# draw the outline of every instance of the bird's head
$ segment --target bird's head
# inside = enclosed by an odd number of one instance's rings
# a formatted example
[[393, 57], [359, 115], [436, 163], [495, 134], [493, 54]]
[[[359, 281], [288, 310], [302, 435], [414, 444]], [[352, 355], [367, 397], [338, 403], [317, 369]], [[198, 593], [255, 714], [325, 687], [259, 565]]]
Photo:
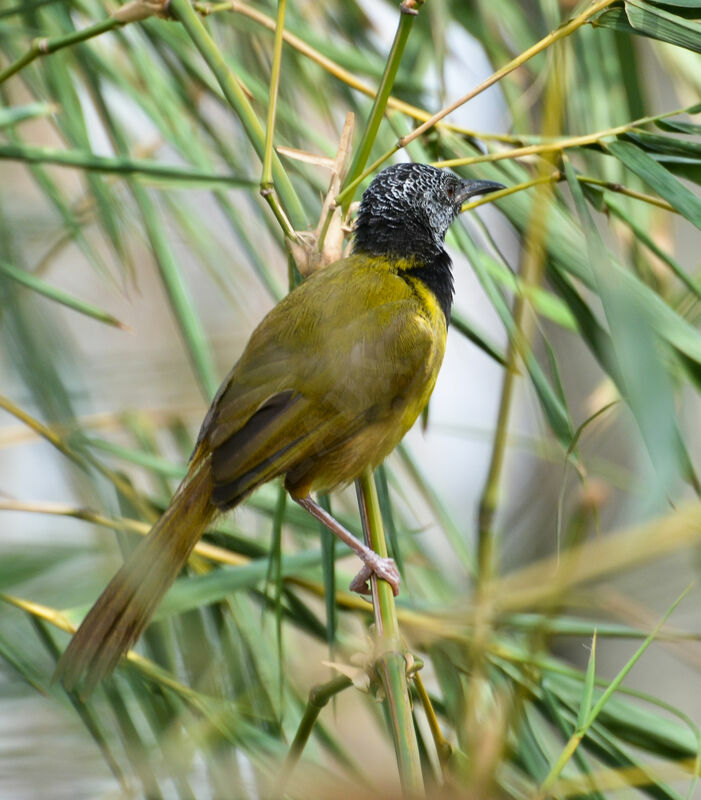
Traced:
[[505, 187], [492, 181], [462, 179], [449, 171], [418, 163], [401, 163], [386, 168], [377, 175], [363, 195], [355, 227], [355, 251], [417, 258], [428, 260], [443, 249], [445, 234], [466, 200], [474, 196], [495, 191]]

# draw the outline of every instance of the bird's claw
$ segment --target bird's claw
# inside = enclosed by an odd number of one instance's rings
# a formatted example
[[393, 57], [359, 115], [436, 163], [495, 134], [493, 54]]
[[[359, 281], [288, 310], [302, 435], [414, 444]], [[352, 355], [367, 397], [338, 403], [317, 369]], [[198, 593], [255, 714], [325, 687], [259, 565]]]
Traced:
[[374, 574], [378, 578], [386, 581], [392, 589], [394, 596], [399, 594], [400, 574], [393, 559], [385, 558], [375, 555], [375, 558], [368, 562], [364, 563], [361, 569], [351, 582], [349, 588], [353, 591], [357, 593], [366, 595], [371, 594], [370, 581], [370, 577]]

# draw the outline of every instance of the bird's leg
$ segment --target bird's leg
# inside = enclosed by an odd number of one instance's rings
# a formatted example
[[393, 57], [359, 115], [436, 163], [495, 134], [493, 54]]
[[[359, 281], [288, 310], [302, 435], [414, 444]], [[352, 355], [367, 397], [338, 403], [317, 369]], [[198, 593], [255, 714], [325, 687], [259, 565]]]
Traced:
[[368, 582], [369, 577], [373, 574], [389, 583], [395, 596], [399, 593], [400, 574], [392, 558], [382, 558], [373, 550], [360, 541], [344, 527], [330, 514], [313, 500], [310, 496], [295, 498], [296, 502], [310, 513], [338, 538], [352, 549], [359, 557], [363, 563], [363, 567], [350, 584], [351, 590], [362, 594], [370, 594]]

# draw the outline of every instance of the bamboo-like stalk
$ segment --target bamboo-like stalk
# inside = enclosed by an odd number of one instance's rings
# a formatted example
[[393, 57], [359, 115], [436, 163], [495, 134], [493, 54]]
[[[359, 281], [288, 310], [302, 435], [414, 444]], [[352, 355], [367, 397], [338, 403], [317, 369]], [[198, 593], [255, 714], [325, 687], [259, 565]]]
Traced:
[[[487, 476], [478, 506], [478, 576], [481, 589], [492, 577], [494, 562], [494, 538], [493, 521], [499, 499], [502, 474], [506, 450], [510, 413], [517, 374], [517, 361], [519, 356], [529, 345], [533, 320], [527, 318], [528, 300], [527, 291], [516, 292], [513, 303], [514, 330], [509, 340], [495, 435]], [[552, 174], [552, 165], [541, 162], [539, 181], [535, 189], [541, 196], [534, 202], [530, 228], [523, 257], [521, 281], [525, 290], [540, 283], [544, 266], [543, 261], [543, 245], [546, 234], [546, 221], [553, 190], [550, 181]], [[562, 86], [556, 75], [549, 81], [544, 114], [546, 133], [558, 127], [562, 107]]]
[[269, 205], [285, 234], [289, 239], [295, 239], [296, 235], [281, 206], [275, 192], [272, 171], [274, 134], [281, 64], [286, 0], [278, 0], [278, 11], [274, 43], [273, 59], [269, 92], [266, 129], [260, 190], [261, 194]]
[[[400, 7], [401, 12], [399, 22], [390, 52], [387, 59], [382, 79], [379, 87], [365, 128], [360, 142], [357, 148], [345, 181], [348, 190], [342, 191], [337, 201], [341, 203], [344, 214], [348, 212], [357, 183], [356, 179], [362, 173], [371, 151], [379, 129], [396, 76], [403, 53], [417, 12], [412, 8], [408, 9], [409, 3], [403, 2]], [[424, 1], [420, 0], [419, 5]]]
[[[226, 98], [238, 116], [251, 143], [261, 159], [264, 159], [265, 135], [262, 126], [253, 109], [248, 98], [225, 61], [221, 53], [202, 23], [197, 13], [187, 0], [171, 0], [171, 9], [182, 24], [217, 80]], [[294, 237], [294, 229], [303, 229], [306, 225], [306, 215], [298, 197], [277, 155], [273, 153], [271, 159], [271, 167], [272, 175], [284, 209], [271, 206], [287, 236]]]
[[[375, 668], [381, 679], [385, 691], [388, 713], [391, 725], [401, 785], [404, 793], [410, 797], [424, 797], [424, 789], [418, 745], [412, 714], [406, 671], [406, 663], [393, 592], [389, 584], [372, 575], [370, 579], [376, 631], [376, 655]], [[376, 486], [371, 471], [367, 469], [356, 483], [356, 487], [366, 543], [384, 559], [388, 556]]]
[[148, 177], [161, 181], [188, 181], [195, 185], [201, 183], [249, 188], [256, 186], [256, 181], [244, 176], [230, 175], [195, 169], [183, 166], [167, 164], [153, 160], [120, 156], [114, 157], [97, 155], [88, 151], [74, 149], [70, 150], [3, 143], [0, 147], [0, 160], [14, 160], [34, 164], [51, 164], [68, 167], [74, 167], [90, 172], [128, 176], [141, 176]]
[[261, 182], [261, 193], [265, 196], [273, 189], [272, 164], [274, 133], [279, 85], [286, 4], [286, 0], [278, 0], [278, 12], [275, 33], [269, 95], [267, 119]]
[[0, 84], [1, 84], [40, 57], [74, 45], [122, 26], [125, 22], [114, 17], [110, 17], [93, 25], [66, 35], [52, 38], [41, 38], [34, 40], [27, 52], [0, 72]]

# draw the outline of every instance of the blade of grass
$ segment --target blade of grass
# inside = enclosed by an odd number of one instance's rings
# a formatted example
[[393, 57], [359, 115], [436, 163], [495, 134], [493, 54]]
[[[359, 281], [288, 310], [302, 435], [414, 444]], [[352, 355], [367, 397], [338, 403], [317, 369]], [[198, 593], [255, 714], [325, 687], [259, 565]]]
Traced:
[[32, 273], [18, 268], [4, 261], [0, 261], [0, 271], [17, 282], [40, 294], [73, 310], [109, 325], [122, 329], [127, 329], [126, 325], [110, 314], [47, 283]]
[[640, 308], [635, 305], [616, 279], [616, 274], [607, 268], [608, 256], [596, 229], [569, 161], [564, 158], [565, 171], [585, 233], [588, 251], [598, 289], [612, 334], [612, 338], [623, 391], [637, 422], [656, 471], [660, 479], [651, 495], [651, 502], [662, 500], [684, 467], [683, 442], [677, 427], [673, 389], [667, 372], [660, 362], [659, 345], [653, 337], [652, 326]]
[[640, 148], [630, 142], [617, 140], [606, 143], [607, 150], [669, 202], [695, 226], [701, 229], [701, 200], [697, 197], [670, 172]]
[[593, 696], [596, 674], [596, 649], [597, 635], [595, 631], [591, 641], [591, 646], [583, 688], [582, 696], [577, 718], [577, 729], [582, 730], [591, 713]]
[[24, 105], [0, 109], [0, 130], [5, 128], [14, 126], [24, 121], [48, 116], [56, 112], [56, 107], [54, 104], [45, 102], [36, 102]]
[[261, 181], [260, 185], [261, 193], [265, 195], [265, 193], [273, 190], [272, 165], [273, 146], [275, 123], [282, 56], [282, 47], [285, 22], [286, 0], [278, 0], [277, 18], [275, 32], [269, 94], [268, 112], [267, 116]]
[[543, 798], [547, 796], [549, 790], [562, 771], [588, 730], [592, 725], [607, 702], [630, 671], [654, 640], [658, 632], [691, 588], [690, 584], [672, 604], [657, 625], [635, 653], [621, 669], [586, 715], [583, 724], [577, 726], [577, 729], [565, 746], [539, 788], [538, 798]]

